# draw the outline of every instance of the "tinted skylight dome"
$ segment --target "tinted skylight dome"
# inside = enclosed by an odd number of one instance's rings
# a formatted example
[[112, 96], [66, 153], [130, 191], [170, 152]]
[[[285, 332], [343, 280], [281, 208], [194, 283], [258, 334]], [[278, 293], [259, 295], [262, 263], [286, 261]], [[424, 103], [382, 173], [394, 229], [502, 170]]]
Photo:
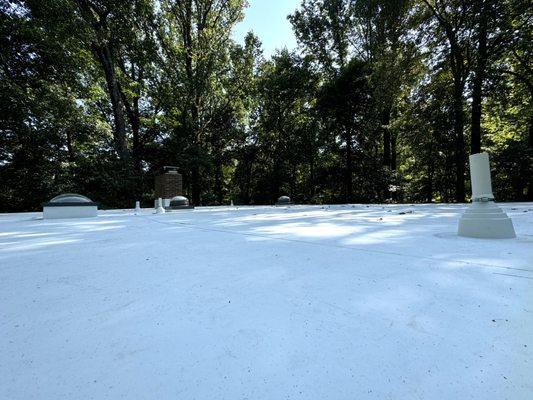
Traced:
[[68, 193], [66, 194], [62, 194], [57, 196], [50, 200], [50, 203], [92, 203], [92, 200], [85, 196], [77, 194], [72, 194]]
[[92, 200], [85, 196], [77, 194], [68, 193], [66, 194], [62, 194], [55, 197], [48, 202], [43, 204], [43, 215], [44, 219], [71, 218], [96, 217], [97, 215], [98, 203], [93, 202]]

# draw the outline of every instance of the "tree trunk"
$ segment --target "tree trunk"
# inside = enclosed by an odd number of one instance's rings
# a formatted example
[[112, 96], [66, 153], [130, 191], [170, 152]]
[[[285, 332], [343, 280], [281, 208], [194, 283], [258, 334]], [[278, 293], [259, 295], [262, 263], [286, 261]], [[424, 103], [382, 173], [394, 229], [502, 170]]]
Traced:
[[310, 170], [309, 179], [309, 198], [310, 200], [314, 199], [316, 187], [315, 182], [315, 159], [313, 156], [310, 158], [309, 165]]
[[191, 169], [192, 191], [192, 201], [193, 205], [197, 206], [201, 206], [200, 185], [200, 173], [199, 166], [197, 165], [193, 165]]
[[468, 57], [468, 51], [460, 44], [459, 39], [463, 28], [459, 22], [465, 15], [467, 8], [463, 7], [459, 15], [453, 14], [451, 19], [447, 18], [443, 11], [448, 6], [446, 2], [441, 3], [437, 6], [426, 0], [424, 2], [432, 12], [435, 17], [444, 30], [447, 39], [450, 47], [449, 56], [450, 67], [453, 77], [454, 92], [453, 97], [454, 121], [454, 142], [455, 148], [454, 155], [456, 167], [455, 186], [455, 200], [458, 202], [464, 202], [465, 198], [465, 154], [464, 131], [463, 92], [466, 78], [468, 74], [468, 65], [465, 61], [465, 57]]
[[292, 165], [291, 172], [291, 176], [290, 193], [290, 197], [293, 198], [295, 197], [296, 193], [296, 165], [295, 161]]
[[481, 120], [482, 112], [483, 84], [485, 79], [488, 54], [487, 53], [487, 30], [488, 16], [485, 4], [481, 4], [478, 38], [477, 60], [475, 72], [473, 80], [472, 97], [471, 124], [471, 154], [476, 154], [481, 152]]
[[279, 197], [279, 166], [280, 162], [278, 156], [275, 156], [274, 160], [274, 164], [272, 170], [272, 185], [270, 193], [270, 199], [272, 203], [275, 203]]
[[[132, 62], [131, 70], [131, 74], [130, 78], [139, 84], [136, 86], [135, 93], [130, 103], [121, 88], [120, 88], [125, 108], [132, 134], [132, 153], [134, 169], [137, 175], [140, 176], [142, 167], [141, 166], [141, 161], [142, 157], [141, 152], [141, 147], [142, 147], [140, 134], [141, 122], [139, 103], [141, 96], [140, 87], [144, 78], [144, 74], [142, 68], [138, 68], [137, 72], [134, 64]], [[125, 71], [124, 66], [123, 69]]]
[[184, 13], [181, 20], [182, 28], [182, 37], [184, 44], [184, 51], [185, 73], [186, 77], [185, 81], [188, 86], [187, 112], [183, 116], [184, 125], [189, 131], [191, 141], [193, 158], [191, 169], [192, 203], [197, 206], [201, 204], [201, 174], [199, 162], [199, 158], [201, 149], [201, 141], [199, 117], [200, 117], [199, 102], [200, 97], [196, 83], [197, 81], [193, 61], [194, 47], [192, 34], [193, 30], [193, 8], [192, 1], [188, 0], [183, 3]]
[[126, 124], [124, 114], [124, 107], [118, 82], [115, 69], [115, 62], [107, 27], [107, 18], [111, 11], [102, 4], [86, 0], [78, 0], [76, 1], [83, 19], [92, 26], [96, 38], [91, 45], [94, 54], [102, 66], [106, 81], [109, 96], [111, 101], [114, 120], [114, 146], [116, 151], [121, 159], [125, 160], [129, 158], [129, 153], [127, 145]]
[[[141, 118], [139, 104], [141, 97], [141, 88], [144, 78], [144, 73], [142, 68], [137, 68], [133, 62], [130, 62], [131, 66], [131, 72], [128, 76], [133, 81], [137, 83], [133, 96], [130, 101], [119, 84], [119, 88], [132, 135], [131, 146], [131, 152], [133, 167], [135, 174], [135, 195], [137, 199], [141, 199], [143, 192], [142, 149], [143, 145], [140, 132], [141, 128]], [[123, 61], [119, 59], [119, 65], [123, 73], [128, 74], [128, 72]]]
[[134, 169], [137, 174], [140, 174], [141, 170], [141, 155], [140, 124], [139, 97], [137, 96], [132, 100], [132, 104], [130, 105], [126, 98], [123, 100], [128, 118], [132, 134], [132, 154]]
[[223, 201], [223, 177], [221, 149], [218, 143], [216, 143], [214, 148], [215, 154], [215, 192], [218, 205], [222, 205]]
[[454, 141], [455, 147], [454, 156], [456, 169], [455, 190], [455, 198], [456, 202], [465, 202], [465, 155], [464, 124], [463, 96], [466, 74], [463, 56], [460, 48], [457, 43], [457, 38], [454, 31], [448, 27], [447, 34], [450, 45], [450, 62], [453, 79], [453, 93], [454, 127]]
[[272, 174], [271, 199], [271, 201], [275, 203], [279, 197], [280, 195], [280, 168], [281, 162], [279, 154], [279, 151], [276, 151], [276, 155], [274, 157], [273, 169]]
[[390, 117], [390, 113], [387, 112], [382, 115], [381, 124], [383, 132], [383, 163], [384, 167], [391, 167], [391, 136], [389, 128]]
[[[381, 128], [383, 132], [383, 164], [384, 168], [390, 170], [391, 168], [391, 134], [389, 129], [390, 115], [390, 111], [384, 111], [381, 116]], [[389, 187], [390, 187], [389, 182], [385, 182], [385, 184], [382, 193], [384, 199], [389, 199], [391, 194]]]
[[430, 165], [428, 167], [428, 175], [427, 194], [426, 201], [427, 203], [431, 203], [433, 198], [433, 161], [430, 161]]
[[244, 199], [245, 204], [249, 205], [251, 202], [251, 187], [254, 163], [254, 158], [253, 154], [247, 162], [246, 172], [245, 193]]
[[199, 124], [199, 111], [196, 103], [193, 103], [191, 108], [191, 118], [189, 126], [191, 131], [193, 152], [192, 171], [191, 180], [192, 178], [192, 200], [194, 205], [199, 206], [201, 203], [201, 178], [200, 163], [201, 143], [198, 122]]
[[344, 179], [345, 179], [344, 187], [345, 193], [345, 202], [348, 203], [352, 202], [353, 192], [353, 156], [352, 139], [350, 129], [345, 129], [346, 152], [345, 157], [346, 155], [345, 175]]
[[68, 161], [70, 162], [74, 162], [75, 158], [75, 154], [72, 141], [72, 136], [70, 128], [67, 128], [66, 131], [67, 146], [68, 154]]
[[[533, 151], [533, 111], [532, 109], [531, 114], [529, 119], [528, 138], [528, 146], [531, 151]], [[532, 95], [532, 100], [533, 98], [533, 93]]]
[[114, 136], [115, 148], [120, 158], [124, 160], [129, 158], [129, 154], [127, 145], [126, 128], [124, 113], [124, 105], [122, 99], [118, 81], [116, 75], [112, 53], [108, 45], [106, 44], [95, 44], [93, 47], [94, 51], [103, 68], [106, 81], [111, 102], [115, 125]]
[[[529, 118], [528, 140], [529, 150], [527, 155], [529, 158], [529, 166], [533, 165], [533, 112]], [[526, 184], [527, 188], [527, 192], [526, 201], [533, 201], [533, 178], [531, 172], [527, 172], [526, 171], [527, 180]], [[532, 95], [532, 102], [533, 100], [533, 93]]]
[[396, 171], [397, 167], [397, 140], [395, 135], [391, 135], [391, 162], [390, 166], [392, 171]]
[[428, 155], [428, 159], [427, 170], [428, 180], [426, 196], [426, 202], [431, 203], [433, 198], [434, 185], [433, 181], [434, 175], [434, 170], [435, 158], [433, 152], [433, 145], [432, 140], [429, 143]]
[[455, 200], [458, 202], [465, 202], [465, 158], [464, 151], [465, 147], [464, 138], [464, 123], [463, 100], [463, 83], [455, 81], [454, 84], [454, 131], [455, 153], [456, 174], [455, 195]]

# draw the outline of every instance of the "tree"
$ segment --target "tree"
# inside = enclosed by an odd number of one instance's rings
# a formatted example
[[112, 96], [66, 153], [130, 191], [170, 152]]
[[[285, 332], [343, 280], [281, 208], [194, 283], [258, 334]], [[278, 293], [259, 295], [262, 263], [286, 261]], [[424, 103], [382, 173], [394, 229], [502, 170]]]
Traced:
[[[397, 169], [397, 138], [391, 127], [392, 112], [400, 95], [402, 85], [411, 83], [413, 74], [412, 70], [416, 64], [417, 51], [412, 39], [408, 35], [409, 30], [416, 25], [418, 14], [411, 12], [411, 1], [407, 0], [403, 1], [364, 0], [355, 3], [354, 12], [357, 36], [352, 41], [355, 45], [356, 53], [361, 55], [370, 65], [371, 74], [370, 83], [372, 87], [375, 109], [382, 137], [382, 148], [384, 172], [390, 175]], [[384, 181], [383, 195], [386, 200], [390, 197], [389, 187], [391, 179]]]
[[79, 13], [81, 25], [85, 30], [81, 39], [87, 42], [101, 66], [106, 80], [108, 93], [112, 106], [114, 121], [114, 137], [116, 150], [120, 158], [124, 160], [128, 159], [130, 154], [128, 148], [125, 116], [123, 99], [117, 74], [117, 57], [116, 53], [118, 45], [116, 33], [117, 27], [130, 20], [126, 17], [130, 15], [131, 2], [109, 2], [94, 0], [75, 0]]
[[354, 25], [353, 20], [353, 6], [350, 0], [303, 0], [300, 9], [288, 17], [292, 25], [298, 41], [303, 47], [307, 53], [313, 55], [325, 73], [329, 75], [334, 74], [344, 67], [350, 58], [350, 40], [353, 36]]
[[175, 72], [172, 76], [177, 80], [171, 81], [172, 90], [177, 91], [173, 101], [180, 111], [180, 123], [187, 134], [190, 145], [189, 152], [192, 157], [190, 165], [192, 184], [192, 202], [198, 206], [201, 202], [201, 161], [205, 152], [204, 142], [207, 127], [219, 107], [211, 101], [218, 99], [209, 95], [221, 90], [221, 83], [220, 79], [227, 67], [227, 54], [232, 27], [243, 17], [244, 0], [188, 0], [184, 1], [171, 1], [164, 3], [160, 17], [162, 25], [159, 31], [159, 37], [165, 56], [165, 62], [170, 66], [165, 69], [175, 68]]
[[[11, 0], [0, 3], [0, 211], [38, 210], [41, 203], [62, 192], [81, 192], [108, 207], [131, 207], [135, 199], [153, 203], [153, 178], [164, 165], [177, 165], [184, 176], [184, 192], [197, 204], [225, 204], [232, 201], [249, 204], [269, 204], [285, 193], [301, 203], [403, 201], [461, 201], [465, 198], [466, 152], [489, 151], [493, 165], [493, 186], [498, 200], [531, 200], [533, 195], [533, 116], [532, 17], [530, 4], [523, 0], [421, 0], [390, 1], [380, 0], [305, 0], [290, 17], [301, 52], [284, 50], [264, 59], [259, 38], [250, 33], [241, 45], [232, 40], [232, 29], [244, 14], [245, 0]], [[464, 115], [470, 106], [470, 125]]]
[[[496, 79], [499, 73], [495, 67], [505, 52], [516, 47], [517, 37], [526, 31], [527, 19], [522, 17], [528, 13], [521, 2], [511, 1], [477, 0], [473, 3], [473, 18], [474, 40], [472, 54], [473, 74], [471, 78], [472, 93], [471, 118], [471, 139], [470, 152], [473, 154], [481, 152], [482, 138], [482, 109], [485, 87], [488, 79]], [[516, 29], [512, 24], [525, 24]], [[524, 19], [519, 22], [520, 17]]]
[[[76, 145], [85, 142], [84, 132], [94, 127], [75, 100], [82, 89], [76, 69], [88, 59], [76, 46], [65, 40], [60, 40], [50, 32], [50, 25], [65, 30], [68, 23], [61, 14], [52, 14], [36, 12], [20, 1], [0, 5], [0, 199], [0, 210], [5, 211], [35, 210], [60, 188], [70, 186], [70, 168], [76, 157]], [[59, 6], [58, 2], [50, 2], [48, 6], [51, 10]], [[73, 51], [71, 57], [67, 56], [67, 51]]]
[[319, 96], [318, 103], [319, 112], [326, 123], [326, 130], [338, 135], [344, 149], [344, 176], [343, 201], [348, 202], [354, 201], [353, 192], [354, 150], [368, 151], [367, 145], [373, 140], [365, 135], [365, 129], [368, 125], [372, 99], [369, 84], [369, 73], [364, 61], [354, 60], [342, 70], [338, 77], [324, 85]]
[[257, 145], [260, 149], [259, 156], [264, 158], [263, 163], [263, 201], [274, 203], [281, 194], [288, 194], [299, 197], [296, 192], [297, 172], [299, 165], [309, 161], [301, 151], [305, 142], [314, 142], [313, 133], [307, 130], [308, 117], [313, 96], [316, 85], [316, 76], [313, 72], [309, 59], [300, 57], [283, 49], [274, 56], [272, 60], [263, 64], [261, 68], [261, 76], [258, 82], [258, 90], [259, 96], [255, 118], [252, 128], [257, 132]]
[[442, 34], [442, 40], [445, 45], [446, 58], [453, 77], [453, 94], [454, 104], [453, 108], [454, 122], [455, 157], [456, 177], [455, 200], [459, 202], [465, 201], [465, 161], [464, 116], [464, 92], [471, 65], [471, 37], [472, 33], [471, 22], [472, 3], [462, 0], [444, 1], [438, 0], [423, 0], [438, 25]]

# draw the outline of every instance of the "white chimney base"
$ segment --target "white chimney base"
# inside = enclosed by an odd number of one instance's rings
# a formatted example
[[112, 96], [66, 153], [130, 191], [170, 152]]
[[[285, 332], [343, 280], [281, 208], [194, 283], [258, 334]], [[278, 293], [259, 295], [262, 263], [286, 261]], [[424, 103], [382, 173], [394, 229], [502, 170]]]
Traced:
[[465, 212], [459, 221], [458, 230], [458, 235], [463, 237], [482, 238], [503, 239], [516, 237], [515, 231], [512, 221], [503, 210], [492, 201], [474, 201]]

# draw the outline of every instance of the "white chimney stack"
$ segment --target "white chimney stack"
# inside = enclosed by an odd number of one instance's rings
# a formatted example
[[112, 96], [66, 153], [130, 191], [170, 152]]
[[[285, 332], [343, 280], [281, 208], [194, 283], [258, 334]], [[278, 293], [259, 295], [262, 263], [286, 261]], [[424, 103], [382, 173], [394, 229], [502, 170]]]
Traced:
[[136, 201], [135, 206], [134, 212], [136, 216], [137, 215], [141, 213], [141, 211], [140, 202], [138, 201]]
[[492, 190], [489, 157], [487, 153], [478, 153], [470, 156], [470, 167], [472, 191], [472, 203], [459, 220], [458, 235], [466, 237], [503, 239], [516, 237], [512, 221], [494, 202], [494, 197]]

